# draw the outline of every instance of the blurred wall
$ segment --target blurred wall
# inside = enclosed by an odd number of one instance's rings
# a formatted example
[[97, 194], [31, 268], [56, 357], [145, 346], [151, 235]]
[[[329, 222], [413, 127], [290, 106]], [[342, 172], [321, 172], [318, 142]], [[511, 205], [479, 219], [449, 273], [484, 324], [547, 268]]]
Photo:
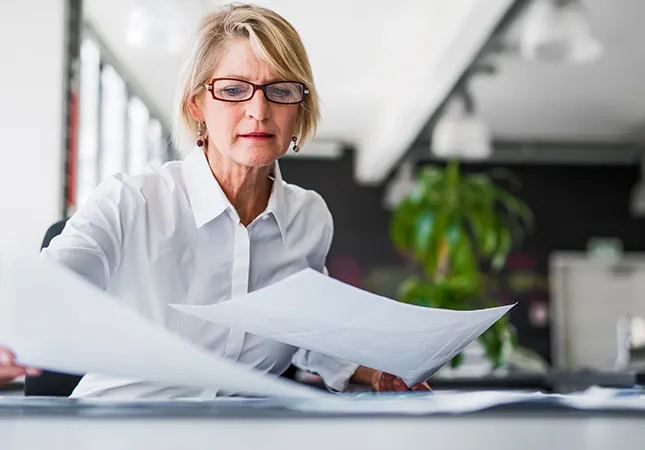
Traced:
[[0, 171], [0, 244], [20, 242], [26, 244], [36, 252], [48, 226], [61, 215], [63, 196], [63, 118], [65, 38], [65, 0], [25, 0], [21, 1], [4, 1], [0, 3], [0, 119], [1, 152]]
[[[637, 166], [617, 166], [611, 167], [589, 166], [515, 165], [503, 167], [517, 174], [523, 184], [518, 193], [534, 211], [536, 218], [536, 230], [510, 257], [503, 273], [491, 279], [495, 295], [502, 303], [518, 302], [518, 306], [511, 311], [511, 320], [517, 328], [521, 344], [531, 348], [550, 360], [550, 346], [548, 266], [549, 255], [556, 250], [584, 251], [591, 237], [618, 237], [623, 240], [626, 251], [645, 251], [645, 219], [633, 219], [629, 213], [629, 201], [631, 190], [640, 177]], [[395, 296], [397, 284], [410, 273], [388, 239], [390, 214], [382, 207], [383, 189], [375, 187], [361, 187], [354, 183], [352, 176], [353, 155], [349, 153], [340, 160], [317, 160], [286, 158], [281, 160], [281, 168], [285, 181], [316, 190], [324, 197], [334, 217], [335, 235], [327, 263], [332, 277], [387, 296]], [[485, 171], [494, 167], [489, 165], [464, 165], [465, 171]]]

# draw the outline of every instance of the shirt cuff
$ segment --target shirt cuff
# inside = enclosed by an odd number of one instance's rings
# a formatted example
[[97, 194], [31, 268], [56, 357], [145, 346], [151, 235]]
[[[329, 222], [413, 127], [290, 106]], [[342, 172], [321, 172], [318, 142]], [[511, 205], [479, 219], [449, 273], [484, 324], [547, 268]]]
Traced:
[[302, 349], [299, 349], [294, 356], [293, 363], [302, 370], [318, 374], [323, 380], [328, 390], [335, 392], [342, 392], [346, 390], [349, 384], [350, 379], [360, 365], [342, 359], [336, 358], [319, 353]]
[[334, 372], [324, 375], [320, 374], [327, 388], [331, 391], [339, 393], [347, 390], [351, 378], [360, 365], [337, 359], [338, 367]]

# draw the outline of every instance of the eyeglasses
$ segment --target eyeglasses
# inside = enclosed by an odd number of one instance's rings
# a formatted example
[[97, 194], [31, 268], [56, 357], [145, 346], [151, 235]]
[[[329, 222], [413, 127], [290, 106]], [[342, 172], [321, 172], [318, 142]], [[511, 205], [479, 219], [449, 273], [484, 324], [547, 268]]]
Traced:
[[205, 88], [211, 92], [213, 99], [228, 102], [243, 102], [252, 98], [256, 90], [260, 89], [264, 92], [265, 98], [269, 101], [280, 104], [297, 104], [302, 102], [309, 91], [303, 83], [290, 81], [276, 82], [263, 85], [256, 85], [247, 81], [228, 78], [215, 78], [210, 83], [205, 85]]

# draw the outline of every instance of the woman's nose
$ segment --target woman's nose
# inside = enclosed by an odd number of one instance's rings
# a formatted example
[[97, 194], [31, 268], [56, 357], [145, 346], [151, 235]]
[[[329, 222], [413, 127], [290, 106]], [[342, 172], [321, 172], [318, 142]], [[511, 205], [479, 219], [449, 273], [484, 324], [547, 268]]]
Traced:
[[252, 98], [247, 101], [247, 116], [256, 120], [261, 121], [268, 119], [270, 116], [270, 104], [266, 98], [264, 93], [261, 89], [257, 89]]

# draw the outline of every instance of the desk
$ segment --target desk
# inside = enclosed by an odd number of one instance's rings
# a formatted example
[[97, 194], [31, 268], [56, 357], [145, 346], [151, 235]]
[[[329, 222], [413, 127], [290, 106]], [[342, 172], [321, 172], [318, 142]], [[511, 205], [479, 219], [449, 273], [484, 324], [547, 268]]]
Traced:
[[25, 388], [23, 380], [19, 380], [4, 384], [0, 384], [0, 396], [23, 396], [24, 392], [24, 388]]
[[434, 389], [481, 390], [522, 390], [565, 393], [584, 390], [594, 386], [599, 386], [609, 388], [620, 388], [627, 389], [637, 385], [643, 385], [645, 381], [645, 374], [638, 372], [561, 371], [552, 371], [544, 374], [512, 374], [501, 376], [439, 378], [439, 377], [432, 378], [428, 381]]
[[[487, 390], [520, 390], [562, 393], [566, 393], [584, 390], [594, 386], [628, 389], [636, 385], [645, 385], [645, 373], [634, 372], [564, 371], [551, 371], [547, 373], [519, 373], [496, 376], [492, 375], [479, 377], [431, 377], [428, 381], [434, 390], [458, 390], [462, 391]], [[298, 374], [295, 379], [311, 386], [325, 389], [321, 378], [316, 376]], [[354, 390], [364, 390], [364, 387], [357, 386]]]
[[45, 449], [75, 449], [110, 450], [127, 448], [163, 450], [174, 449], [306, 450], [367, 449], [372, 450], [395, 449], [409, 450], [434, 449], [487, 450], [582, 449], [639, 448], [645, 440], [644, 412], [582, 412], [549, 407], [532, 407], [508, 405], [474, 413], [455, 415], [440, 414], [418, 417], [356, 415], [351, 417], [232, 406], [218, 407], [195, 406], [168, 407], [133, 410], [128, 408], [109, 408], [98, 414], [88, 414], [71, 405], [39, 411], [16, 408], [14, 412], [0, 408], [0, 449], [5, 450]]

